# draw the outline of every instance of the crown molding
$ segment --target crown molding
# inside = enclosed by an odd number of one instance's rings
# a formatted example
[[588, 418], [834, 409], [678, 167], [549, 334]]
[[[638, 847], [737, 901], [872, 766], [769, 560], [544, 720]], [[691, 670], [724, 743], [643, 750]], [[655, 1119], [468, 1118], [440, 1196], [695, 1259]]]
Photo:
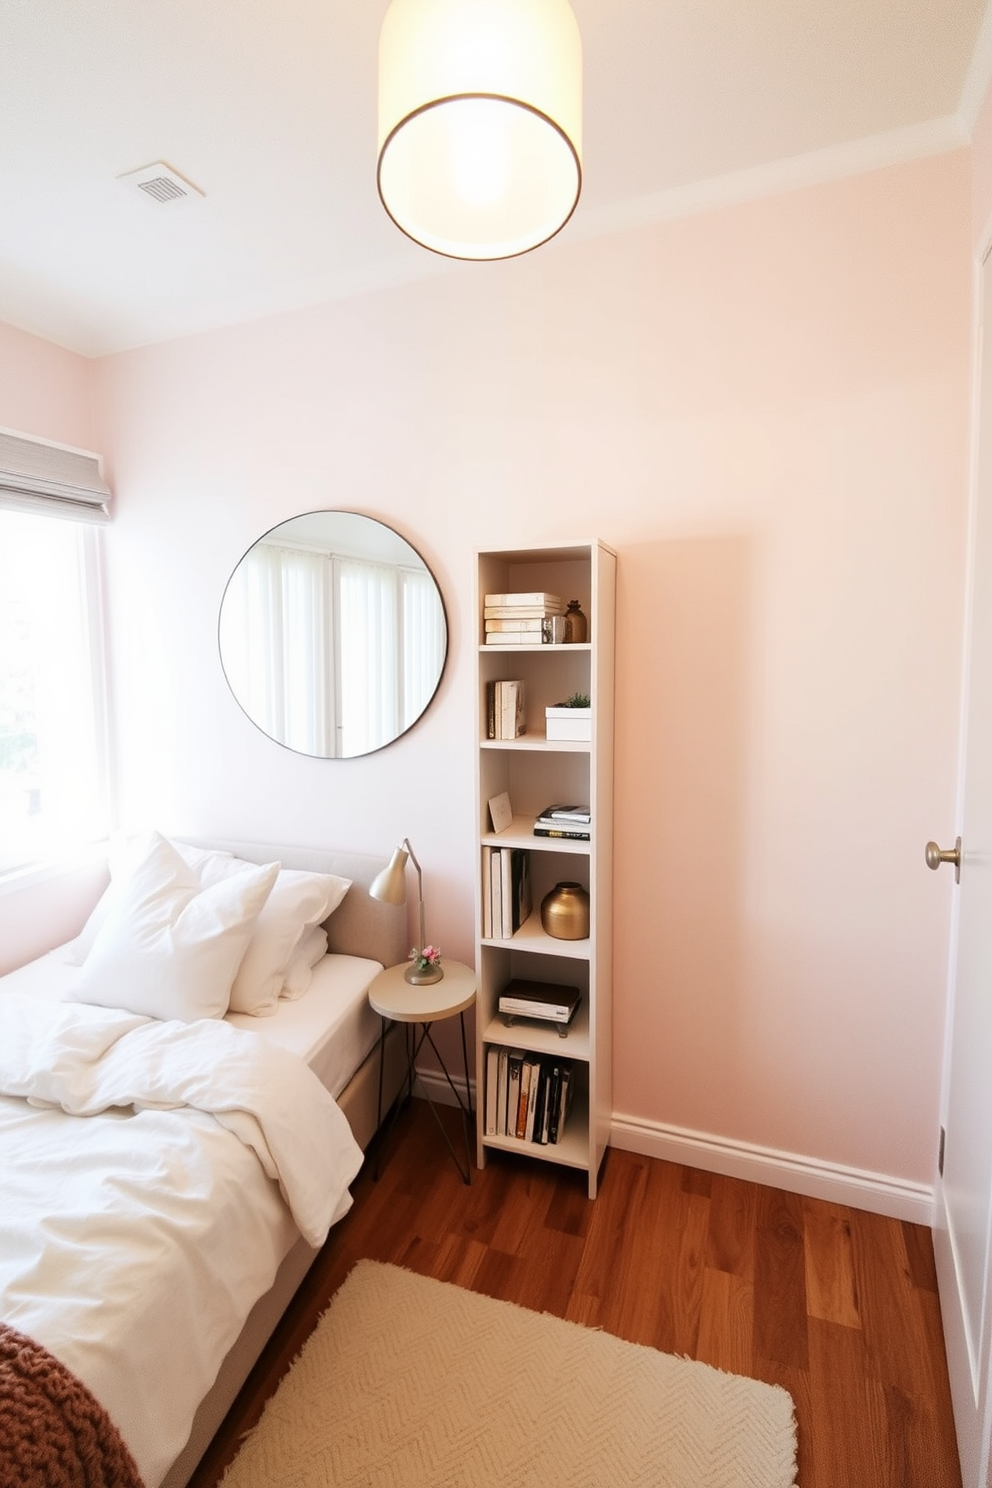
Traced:
[[958, 150], [970, 144], [970, 134], [963, 118], [957, 114], [934, 121], [779, 160], [764, 165], [621, 202], [577, 212], [568, 236], [591, 238], [712, 211]]

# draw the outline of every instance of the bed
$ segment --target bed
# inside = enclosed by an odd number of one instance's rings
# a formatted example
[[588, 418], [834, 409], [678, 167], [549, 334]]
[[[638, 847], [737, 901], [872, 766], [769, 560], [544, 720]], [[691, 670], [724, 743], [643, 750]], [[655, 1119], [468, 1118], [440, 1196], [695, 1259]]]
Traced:
[[[382, 863], [361, 855], [240, 842], [157, 842], [120, 871], [82, 937], [0, 980], [0, 1156], [5, 1200], [0, 1218], [0, 1321], [35, 1343], [85, 1385], [117, 1426], [146, 1488], [182, 1488], [327, 1234], [351, 1204], [348, 1189], [375, 1128], [379, 1090], [379, 1021], [368, 1006], [367, 986], [380, 967], [403, 959], [406, 947], [405, 911], [373, 901], [366, 888]], [[162, 1011], [163, 986], [134, 969], [135, 946], [122, 931], [157, 873], [187, 906], [177, 924], [200, 912], [199, 930], [211, 956], [219, 941], [238, 970], [229, 996], [241, 1010], [199, 1015], [196, 996], [179, 1017]], [[294, 914], [315, 913], [312, 883], [345, 883], [328, 918], [301, 926], [272, 996], [273, 926], [287, 923], [281, 892], [289, 888]], [[163, 980], [170, 1000], [197, 986], [203, 944], [187, 967], [180, 937]], [[400, 1089], [405, 1064], [400, 1043], [387, 1044], [385, 1103]], [[250, 989], [266, 988], [268, 1001], [251, 1013], [235, 994], [250, 967]], [[221, 920], [243, 916], [235, 934]]]

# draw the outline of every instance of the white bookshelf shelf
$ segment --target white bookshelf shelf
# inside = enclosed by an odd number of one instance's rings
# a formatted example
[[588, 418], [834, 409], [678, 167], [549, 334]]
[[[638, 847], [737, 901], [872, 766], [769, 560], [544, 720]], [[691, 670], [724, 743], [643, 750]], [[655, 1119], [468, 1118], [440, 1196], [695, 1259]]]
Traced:
[[[479, 630], [476, 700], [480, 741], [476, 752], [476, 809], [479, 822], [476, 933], [478, 979], [476, 1052], [479, 1166], [493, 1150], [507, 1151], [585, 1171], [589, 1198], [595, 1198], [612, 1115], [612, 872], [615, 553], [599, 541], [484, 551], [477, 554], [476, 595]], [[494, 1046], [572, 1062], [574, 1095], [566, 1128], [558, 1144], [541, 1144], [485, 1132], [487, 1053]], [[531, 591], [578, 598], [590, 624], [587, 643], [560, 645], [484, 644], [484, 595]], [[502, 848], [527, 853], [534, 902], [530, 915], [511, 937], [483, 936], [483, 851]], [[498, 995], [509, 980], [518, 978], [580, 987], [582, 1002], [566, 1038], [552, 1025], [521, 1019], [508, 1027], [498, 1013]], [[568, 941], [549, 936], [541, 924], [540, 901], [557, 882], [579, 881], [590, 895], [590, 931], [587, 939]], [[491, 682], [516, 679], [524, 683], [526, 732], [511, 741], [486, 738], [487, 688]], [[591, 840], [538, 837], [533, 832], [534, 818], [550, 801], [588, 800], [592, 815]], [[577, 691], [590, 694], [592, 735], [589, 741], [558, 741], [545, 738], [545, 710]], [[492, 832], [488, 801], [506, 791], [515, 814], [503, 832]]]
[[588, 1062], [590, 1045], [590, 1025], [588, 1004], [583, 999], [564, 1038], [560, 1035], [556, 1025], [540, 1023], [534, 1020], [518, 1020], [508, 1026], [499, 1012], [487, 1022], [483, 1035], [485, 1044], [521, 1048], [521, 1037], [530, 1051], [560, 1058], [573, 1058]]
[[481, 839], [482, 844], [500, 847], [506, 846], [526, 848], [538, 852], [551, 852], [589, 856], [591, 848], [591, 840], [563, 837], [548, 837], [535, 835], [533, 829], [534, 816], [515, 816], [511, 825], [499, 833], [483, 832]]

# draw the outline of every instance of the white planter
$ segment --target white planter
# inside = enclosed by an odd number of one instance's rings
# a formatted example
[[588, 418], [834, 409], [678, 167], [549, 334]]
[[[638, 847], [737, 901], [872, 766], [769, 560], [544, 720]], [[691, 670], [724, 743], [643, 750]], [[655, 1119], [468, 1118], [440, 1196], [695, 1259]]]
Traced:
[[591, 708], [557, 707], [546, 707], [546, 736], [548, 740], [563, 741], [591, 742]]

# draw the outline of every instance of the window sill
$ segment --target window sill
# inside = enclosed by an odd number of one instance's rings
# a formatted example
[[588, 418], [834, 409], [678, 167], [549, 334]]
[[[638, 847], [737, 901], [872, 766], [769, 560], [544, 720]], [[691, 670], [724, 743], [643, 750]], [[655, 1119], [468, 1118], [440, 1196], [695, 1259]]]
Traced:
[[5, 873], [0, 873], [0, 899], [41, 883], [66, 875], [91, 864], [107, 860], [110, 852], [110, 841], [102, 841], [69, 851], [57, 858], [12, 869]]

